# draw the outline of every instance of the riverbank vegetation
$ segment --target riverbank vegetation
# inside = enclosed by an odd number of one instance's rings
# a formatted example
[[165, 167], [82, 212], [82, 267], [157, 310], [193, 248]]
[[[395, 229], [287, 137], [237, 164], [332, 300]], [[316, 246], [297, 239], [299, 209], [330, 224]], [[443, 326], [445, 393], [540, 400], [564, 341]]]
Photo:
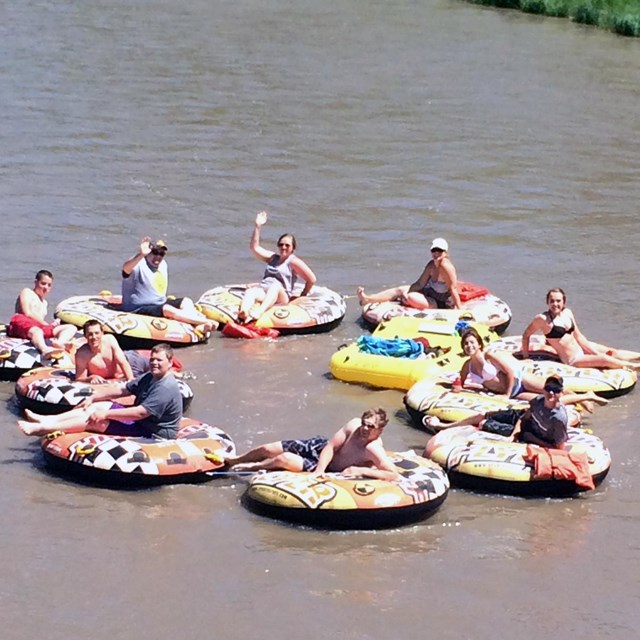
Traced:
[[640, 0], [469, 0], [474, 3], [489, 6], [518, 9], [524, 12], [549, 16], [569, 18], [576, 22], [610, 30], [622, 35], [640, 37]]

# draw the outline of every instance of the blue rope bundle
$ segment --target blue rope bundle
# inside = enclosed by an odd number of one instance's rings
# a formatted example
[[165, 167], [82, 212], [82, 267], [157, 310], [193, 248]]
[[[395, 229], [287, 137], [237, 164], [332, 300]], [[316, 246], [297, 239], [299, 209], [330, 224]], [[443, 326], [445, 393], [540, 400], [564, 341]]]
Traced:
[[420, 343], [410, 339], [399, 338], [393, 339], [386, 339], [363, 335], [358, 338], [357, 344], [360, 351], [373, 354], [404, 358], [415, 359], [421, 356], [425, 353], [424, 346]]

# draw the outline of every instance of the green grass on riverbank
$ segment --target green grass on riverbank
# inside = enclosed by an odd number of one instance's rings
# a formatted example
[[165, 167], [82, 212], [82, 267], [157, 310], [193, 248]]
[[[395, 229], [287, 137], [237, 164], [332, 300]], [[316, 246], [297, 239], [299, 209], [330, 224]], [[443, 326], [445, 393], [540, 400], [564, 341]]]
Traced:
[[567, 17], [578, 23], [591, 25], [610, 30], [622, 35], [640, 37], [640, 0], [469, 0], [477, 4], [506, 8], [518, 9], [528, 13], [559, 17]]

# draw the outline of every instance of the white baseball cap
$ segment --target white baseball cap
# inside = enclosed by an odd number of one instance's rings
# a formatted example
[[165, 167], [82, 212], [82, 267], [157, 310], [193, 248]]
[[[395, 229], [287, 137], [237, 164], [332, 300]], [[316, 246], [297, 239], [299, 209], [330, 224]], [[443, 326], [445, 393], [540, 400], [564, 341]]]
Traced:
[[435, 238], [432, 243], [431, 246], [431, 250], [438, 249], [440, 249], [444, 251], [448, 251], [448, 245], [447, 241], [443, 238]]

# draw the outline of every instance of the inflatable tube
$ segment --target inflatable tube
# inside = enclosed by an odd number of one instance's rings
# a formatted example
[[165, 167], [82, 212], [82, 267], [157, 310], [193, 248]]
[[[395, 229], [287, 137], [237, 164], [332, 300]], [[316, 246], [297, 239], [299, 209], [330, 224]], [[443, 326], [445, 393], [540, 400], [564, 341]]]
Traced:
[[[78, 347], [85, 342], [81, 333], [77, 334], [72, 343], [70, 351], [62, 353], [56, 359], [43, 359], [41, 353], [27, 340], [16, 338], [8, 337], [6, 331], [6, 325], [0, 325], [0, 380], [15, 380], [28, 371], [37, 367], [50, 366], [55, 363], [56, 366], [73, 366], [73, 355]], [[52, 344], [47, 339], [47, 345]]]
[[[521, 360], [520, 364], [526, 372], [546, 378], [552, 375], [558, 375], [563, 378], [565, 391], [576, 393], [585, 393], [591, 391], [604, 398], [614, 398], [630, 392], [636, 386], [637, 376], [635, 372], [623, 369], [613, 369], [603, 370], [591, 368], [579, 368], [549, 360]], [[456, 378], [455, 374], [445, 373], [444, 377], [451, 382]]]
[[93, 296], [76, 296], [63, 300], [56, 309], [55, 316], [64, 322], [82, 327], [87, 320], [94, 319], [103, 324], [105, 332], [113, 333], [123, 348], [148, 348], [159, 342], [168, 343], [175, 348], [208, 341], [209, 334], [201, 332], [189, 324], [166, 318], [161, 318], [120, 311], [121, 296], [101, 295]]
[[229, 436], [220, 429], [192, 419], [183, 418], [177, 439], [171, 440], [122, 437], [86, 432], [64, 434], [59, 431], [42, 439], [41, 445], [45, 461], [50, 469], [88, 483], [125, 488], [134, 488], [171, 483], [196, 483], [210, 480], [225, 464], [220, 454], [235, 455], [235, 445]]
[[340, 474], [329, 473], [318, 476], [311, 473], [273, 472], [256, 474], [251, 479], [242, 501], [251, 511], [273, 518], [320, 528], [335, 529], [372, 529], [397, 526], [418, 521], [432, 514], [446, 498], [450, 486], [447, 476], [438, 465], [410, 453], [389, 453], [402, 478], [398, 481], [392, 482], [372, 479], [347, 477]]
[[[529, 405], [529, 401], [510, 399], [505, 396], [484, 392], [469, 390], [464, 390], [455, 392], [429, 379], [419, 381], [413, 385], [405, 395], [403, 400], [407, 411], [413, 422], [418, 428], [424, 428], [423, 420], [424, 416], [435, 416], [443, 422], [453, 422], [489, 412], [510, 409], [526, 409]], [[581, 414], [572, 406], [566, 406], [571, 426], [578, 426], [581, 421]]]
[[452, 422], [465, 419], [478, 414], [511, 408], [518, 409], [526, 409], [530, 403], [526, 401], [513, 400], [501, 395], [466, 390], [455, 392], [436, 383], [429, 379], [425, 379], [418, 382], [409, 389], [403, 399], [407, 412], [416, 426], [423, 428], [423, 418], [428, 415], [437, 417], [444, 422]]
[[[529, 352], [529, 359], [539, 360], [537, 359], [560, 361], [557, 354], [546, 342], [544, 335], [536, 334], [530, 337]], [[497, 350], [509, 352], [519, 359], [522, 359], [522, 336], [503, 336], [493, 341], [487, 350]]]
[[[330, 360], [330, 371], [335, 378], [347, 382], [363, 384], [378, 388], [407, 390], [420, 380], [427, 378], [438, 378], [446, 374], [458, 373], [466, 357], [461, 351], [459, 334], [456, 329], [457, 324], [447, 321], [426, 321], [421, 319], [400, 317], [381, 323], [373, 333], [373, 337], [388, 340], [399, 338], [419, 339], [426, 340], [431, 348], [439, 348], [444, 355], [426, 354], [416, 359], [365, 352], [355, 342], [334, 352]], [[474, 325], [486, 342], [492, 334], [486, 325]]]
[[[282, 335], [328, 332], [340, 324], [346, 312], [346, 304], [341, 295], [325, 287], [313, 286], [308, 295], [296, 298], [286, 305], [275, 305], [264, 314], [254, 325], [259, 328], [276, 329]], [[200, 297], [197, 304], [202, 313], [208, 318], [224, 324], [237, 319], [241, 301], [249, 284], [220, 286], [207, 291]], [[294, 290], [294, 295], [298, 295], [302, 290], [302, 285], [298, 284]]]
[[[501, 436], [476, 430], [472, 427], [456, 427], [441, 431], [430, 439], [427, 446], [427, 456], [447, 470], [452, 485], [483, 492], [531, 496], [554, 496], [574, 494], [582, 490], [571, 480], [536, 479], [533, 464], [526, 460], [527, 445], [510, 441]], [[582, 430], [569, 427], [569, 440], [565, 444], [564, 451], [575, 453], [586, 453], [589, 461], [589, 471], [596, 486], [606, 477], [611, 464], [610, 454], [600, 439]]]
[[[74, 378], [75, 372], [73, 368], [58, 368], [42, 367], [26, 373], [18, 379], [15, 389], [16, 396], [21, 406], [41, 414], [57, 414], [70, 410], [91, 394], [97, 385], [101, 390], [111, 385], [119, 387], [123, 381], [96, 385], [92, 385], [86, 382], [77, 382]], [[183, 401], [183, 410], [187, 411], [193, 398], [193, 392], [188, 384], [183, 380], [177, 379]], [[127, 406], [126, 397], [118, 401]]]
[[444, 319], [455, 322], [459, 320], [465, 320], [485, 324], [492, 328], [496, 333], [501, 334], [507, 329], [511, 320], [512, 314], [508, 305], [485, 289], [469, 283], [458, 282], [460, 289], [462, 306], [461, 310], [435, 309], [428, 309], [420, 310], [405, 306], [397, 301], [365, 304], [362, 311], [363, 320], [370, 326], [375, 327], [381, 322], [388, 320], [394, 317], [414, 317], [424, 319]]

